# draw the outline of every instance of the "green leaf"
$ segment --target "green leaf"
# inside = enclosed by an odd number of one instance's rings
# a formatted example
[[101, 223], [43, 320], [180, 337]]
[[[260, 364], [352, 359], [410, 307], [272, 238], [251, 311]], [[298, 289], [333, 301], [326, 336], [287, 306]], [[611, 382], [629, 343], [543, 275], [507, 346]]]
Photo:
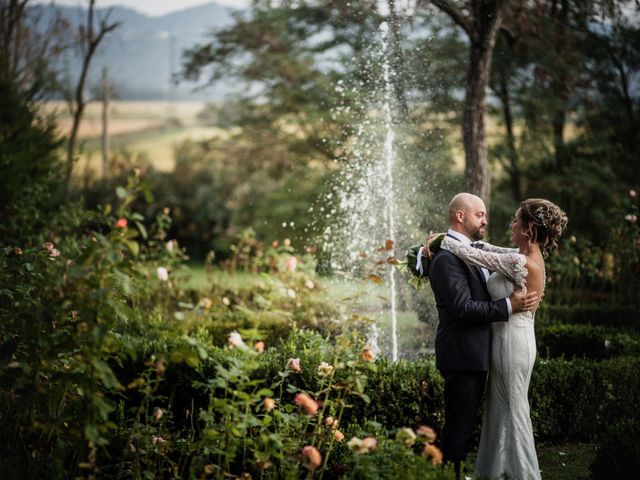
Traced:
[[139, 221], [135, 221], [135, 223], [142, 237], [142, 238], [146, 240], [148, 237], [148, 233], [143, 223]]
[[120, 186], [116, 188], [116, 193], [119, 199], [124, 199], [128, 196], [129, 192], [123, 187]]
[[138, 256], [139, 252], [139, 245], [136, 241], [132, 241], [126, 240], [126, 244], [131, 253], [136, 257]]

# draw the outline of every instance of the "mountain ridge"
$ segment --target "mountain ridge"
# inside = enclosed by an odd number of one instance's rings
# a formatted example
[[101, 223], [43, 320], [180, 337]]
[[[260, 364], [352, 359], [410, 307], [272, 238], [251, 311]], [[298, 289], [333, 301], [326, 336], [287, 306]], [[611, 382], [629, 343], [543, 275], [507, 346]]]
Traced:
[[[93, 59], [87, 83], [87, 89], [95, 89], [99, 84], [103, 66], [108, 65], [110, 79], [119, 100], [218, 100], [229, 92], [229, 87], [221, 83], [203, 90], [194, 90], [199, 84], [183, 81], [174, 86], [171, 81], [181, 65], [183, 51], [207, 40], [207, 34], [214, 30], [230, 25], [233, 21], [233, 13], [240, 11], [232, 7], [224, 6], [211, 2], [158, 16], [150, 16], [131, 8], [119, 6], [95, 9], [96, 18], [101, 19], [108, 15], [109, 21], [120, 22], [120, 26], [101, 43]], [[86, 18], [86, 10], [80, 7], [58, 6], [48, 4], [31, 7], [41, 9], [39, 26], [43, 31], [54, 16], [59, 13], [67, 20], [72, 31]], [[81, 63], [78, 55], [70, 51], [57, 60], [56, 67], [69, 76], [72, 82], [78, 77]]]

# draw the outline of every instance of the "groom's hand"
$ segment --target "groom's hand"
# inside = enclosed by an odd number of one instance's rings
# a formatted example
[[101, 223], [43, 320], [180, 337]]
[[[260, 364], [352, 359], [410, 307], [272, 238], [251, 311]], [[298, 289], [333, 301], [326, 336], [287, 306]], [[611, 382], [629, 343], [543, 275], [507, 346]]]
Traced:
[[537, 292], [533, 291], [529, 292], [525, 292], [521, 290], [515, 290], [509, 297], [511, 304], [513, 313], [524, 311], [528, 311], [534, 309], [538, 303], [538, 299]]

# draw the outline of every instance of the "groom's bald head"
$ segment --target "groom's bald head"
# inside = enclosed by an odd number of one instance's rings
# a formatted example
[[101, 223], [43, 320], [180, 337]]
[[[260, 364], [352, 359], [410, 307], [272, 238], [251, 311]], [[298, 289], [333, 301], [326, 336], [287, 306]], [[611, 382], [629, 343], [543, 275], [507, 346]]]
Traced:
[[487, 223], [486, 216], [486, 208], [483, 201], [479, 196], [464, 192], [458, 194], [453, 197], [449, 205], [449, 217], [450, 225], [452, 229], [461, 233], [474, 240], [481, 240], [484, 236], [484, 227]]
[[459, 193], [453, 197], [449, 205], [449, 210], [448, 208], [450, 222], [451, 221], [455, 220], [455, 216], [457, 211], [461, 211], [466, 212], [472, 208], [480, 205], [484, 208], [484, 204], [481, 198], [475, 195], [469, 193], [463, 192], [464, 193]]

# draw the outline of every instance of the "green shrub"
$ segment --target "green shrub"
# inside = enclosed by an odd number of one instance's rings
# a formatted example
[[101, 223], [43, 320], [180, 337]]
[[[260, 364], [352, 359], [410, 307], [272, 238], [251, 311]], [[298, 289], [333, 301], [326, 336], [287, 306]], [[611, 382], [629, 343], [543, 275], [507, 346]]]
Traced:
[[619, 356], [630, 356], [640, 354], [640, 335], [635, 332], [625, 332], [618, 329], [587, 325], [565, 325], [559, 324], [537, 329], [536, 338], [538, 350], [543, 357], [558, 357], [563, 356], [567, 358], [582, 357], [597, 360]]
[[626, 305], [594, 304], [581, 304], [579, 303], [558, 305], [543, 303], [536, 315], [536, 326], [545, 328], [547, 325], [564, 324], [586, 324], [620, 328], [621, 327], [640, 329], [640, 318], [637, 307]]
[[531, 412], [534, 431], [537, 438], [544, 441], [573, 440], [587, 441], [593, 439], [595, 432], [618, 419], [635, 418], [635, 410], [640, 398], [640, 357], [618, 357], [599, 362], [582, 359], [567, 360], [563, 359], [543, 360], [536, 363], [533, 372], [530, 389]]
[[0, 107], [0, 245], [20, 247], [30, 244], [42, 242], [42, 231], [59, 209], [58, 189], [63, 175], [62, 161], [58, 157], [56, 151], [62, 142], [56, 133], [56, 126], [50, 121], [39, 114], [35, 103], [28, 100], [27, 96], [15, 82], [7, 79], [4, 74], [0, 74], [0, 87], [3, 97]]
[[349, 418], [357, 422], [362, 422], [366, 420], [374, 420], [389, 428], [399, 428], [405, 426], [416, 427], [424, 423], [437, 428], [443, 420], [443, 390], [444, 386], [442, 378], [436, 369], [433, 360], [427, 359], [392, 362], [386, 359], [381, 359], [377, 361], [377, 371], [369, 375], [369, 381], [375, 386], [368, 394], [371, 401], [367, 403], [359, 402], [355, 404], [353, 409], [348, 412]]

